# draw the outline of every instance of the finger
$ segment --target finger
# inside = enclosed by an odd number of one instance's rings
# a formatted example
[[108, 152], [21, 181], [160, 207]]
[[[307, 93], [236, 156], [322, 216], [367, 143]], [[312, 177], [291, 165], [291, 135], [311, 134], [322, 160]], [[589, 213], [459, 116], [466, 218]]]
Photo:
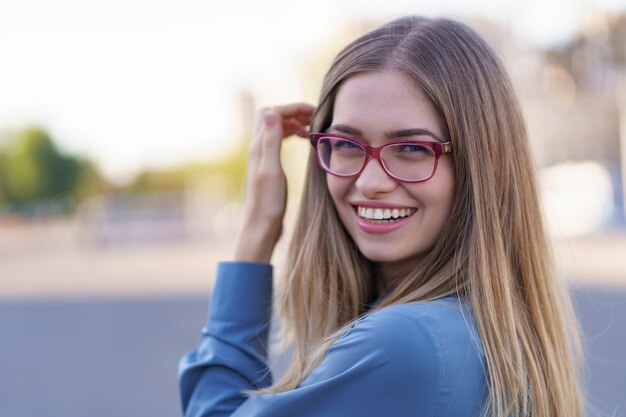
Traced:
[[260, 156], [262, 142], [266, 126], [265, 118], [268, 113], [273, 110], [270, 108], [262, 108], [257, 112], [256, 119], [256, 123], [255, 132], [249, 148], [250, 158], [254, 158], [256, 156]]
[[307, 125], [309, 124], [313, 113], [316, 107], [306, 103], [294, 103], [291, 104], [269, 108], [263, 108], [257, 113], [255, 131], [255, 135], [262, 132], [264, 126], [264, 122], [263, 118], [265, 114], [271, 111], [277, 114], [282, 119], [283, 123], [286, 121], [295, 121], [301, 124]]
[[304, 138], [308, 138], [310, 133], [308, 129], [304, 128], [302, 128], [297, 132], [295, 133], [299, 136]]
[[306, 125], [310, 124], [310, 123], [312, 119], [312, 113], [307, 113], [305, 114], [300, 114], [296, 116], [297, 120]]
[[283, 126], [284, 136], [287, 137], [297, 133], [298, 132], [307, 127], [306, 126], [306, 125], [294, 119], [289, 119], [284, 121], [283, 122]]
[[286, 128], [284, 126], [284, 131], [283, 135], [285, 138], [290, 136], [295, 135], [303, 137], [308, 137], [309, 133], [309, 131], [306, 126], [301, 125], [297, 124], [299, 125], [293, 125]]
[[280, 161], [280, 153], [281, 143], [283, 136], [283, 127], [278, 112], [274, 109], [270, 109], [264, 114], [263, 121], [263, 131], [261, 137], [261, 152], [259, 164], [259, 169], [268, 174], [282, 173]]
[[304, 127], [310, 124], [312, 115], [315, 109], [314, 106], [304, 103], [295, 103], [287, 105], [275, 107], [273, 110], [281, 117], [283, 125], [283, 138], [290, 136], [297, 133]]
[[254, 159], [262, 153], [262, 144], [267, 130], [266, 117], [269, 114], [275, 114], [282, 122], [282, 130], [280, 139], [296, 134], [303, 137], [308, 135], [306, 128], [310, 123], [315, 107], [306, 103], [295, 103], [287, 105], [278, 106], [271, 108], [263, 108], [257, 114], [257, 122], [254, 137], [250, 147], [250, 160]]
[[306, 137], [308, 136], [308, 131], [307, 127], [311, 124], [311, 115], [306, 115], [308, 116], [290, 118], [283, 121], [284, 138], [295, 134], [296, 135]]
[[284, 118], [300, 116], [301, 117], [311, 116], [315, 110], [315, 107], [307, 103], [293, 103], [288, 105], [278, 106], [274, 108], [278, 115]]

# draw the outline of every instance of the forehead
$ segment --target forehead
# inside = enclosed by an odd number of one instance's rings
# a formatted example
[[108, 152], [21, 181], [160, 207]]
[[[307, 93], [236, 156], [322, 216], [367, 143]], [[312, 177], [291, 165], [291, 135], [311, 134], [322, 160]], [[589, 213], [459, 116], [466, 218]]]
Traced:
[[333, 114], [333, 124], [345, 124], [363, 131], [367, 135], [376, 136], [385, 131], [404, 129], [425, 128], [440, 136], [442, 132], [440, 118], [427, 95], [419, 85], [405, 73], [393, 69], [383, 71], [374, 71], [358, 74], [347, 79], [340, 88], [336, 97]]

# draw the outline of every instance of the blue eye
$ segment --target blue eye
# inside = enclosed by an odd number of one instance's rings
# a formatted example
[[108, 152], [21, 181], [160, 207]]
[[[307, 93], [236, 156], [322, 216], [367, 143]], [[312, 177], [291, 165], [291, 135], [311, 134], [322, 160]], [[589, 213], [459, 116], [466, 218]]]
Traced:
[[426, 145], [418, 143], [412, 143], [398, 143], [385, 148], [382, 155], [390, 162], [394, 159], [410, 162], [419, 162], [433, 159], [435, 155], [433, 149]]
[[425, 146], [416, 144], [404, 144], [398, 146], [400, 152], [412, 153], [427, 152], [431, 152], [429, 148]]
[[333, 149], [361, 149], [361, 147], [357, 144], [353, 142], [345, 140], [338, 140], [336, 139], [332, 141], [332, 145]]

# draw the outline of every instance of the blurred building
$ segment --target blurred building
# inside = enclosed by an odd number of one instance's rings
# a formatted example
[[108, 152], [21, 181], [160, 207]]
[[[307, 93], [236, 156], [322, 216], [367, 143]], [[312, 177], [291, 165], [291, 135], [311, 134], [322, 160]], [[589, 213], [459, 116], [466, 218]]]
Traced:
[[[604, 228], [624, 225], [624, 195], [626, 151], [626, 16], [593, 10], [587, 14], [576, 35], [567, 43], [548, 50], [543, 50], [515, 38], [504, 28], [482, 20], [476, 21], [476, 26], [502, 54], [518, 93], [526, 119], [536, 166], [540, 171], [548, 220], [570, 217], [571, 234], [588, 233]], [[570, 234], [567, 230], [559, 229], [558, 234]]]

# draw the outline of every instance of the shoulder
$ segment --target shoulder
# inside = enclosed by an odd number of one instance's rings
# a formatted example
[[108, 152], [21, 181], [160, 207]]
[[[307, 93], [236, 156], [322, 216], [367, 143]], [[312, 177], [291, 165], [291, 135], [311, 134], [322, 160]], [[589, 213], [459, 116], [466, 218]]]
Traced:
[[375, 358], [385, 379], [392, 385], [402, 385], [404, 389], [418, 396], [423, 395], [433, 400], [433, 412], [444, 410], [451, 412], [458, 409], [461, 415], [466, 415], [464, 411], [471, 405], [478, 408], [483, 400], [486, 388], [483, 356], [480, 340], [474, 324], [474, 319], [470, 309], [457, 298], [450, 297], [429, 302], [406, 304], [385, 307], [366, 315], [357, 321], [350, 330], [344, 334], [345, 341], [358, 343], [363, 355]]
[[412, 345], [411, 347], [434, 351], [444, 349], [460, 343], [465, 344], [471, 344], [476, 350], [478, 354], [482, 353], [479, 336], [476, 329], [472, 312], [463, 302], [453, 296], [428, 302], [395, 305], [376, 310], [362, 317], [352, 326], [368, 332], [369, 342], [395, 347], [400, 343]]

